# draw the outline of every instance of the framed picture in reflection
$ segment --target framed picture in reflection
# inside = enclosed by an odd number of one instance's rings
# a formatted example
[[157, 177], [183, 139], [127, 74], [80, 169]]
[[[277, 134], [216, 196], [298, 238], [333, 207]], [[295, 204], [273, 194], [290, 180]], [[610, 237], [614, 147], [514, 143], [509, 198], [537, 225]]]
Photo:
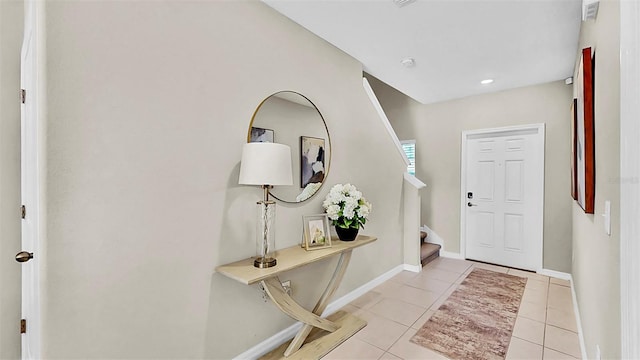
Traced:
[[301, 167], [301, 188], [305, 188], [309, 183], [320, 183], [323, 181], [325, 174], [325, 140], [321, 138], [310, 137], [306, 136], [300, 136], [300, 148], [301, 152], [300, 157]]
[[266, 142], [273, 143], [274, 141], [274, 130], [256, 127], [252, 127], [251, 129], [250, 142]]

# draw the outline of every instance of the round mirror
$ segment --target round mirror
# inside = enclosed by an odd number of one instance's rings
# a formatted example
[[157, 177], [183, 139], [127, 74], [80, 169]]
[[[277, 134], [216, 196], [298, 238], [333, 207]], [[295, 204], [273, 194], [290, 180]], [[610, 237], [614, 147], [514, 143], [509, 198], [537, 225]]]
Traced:
[[247, 142], [274, 142], [288, 145], [292, 152], [293, 186], [275, 186], [270, 192], [273, 197], [283, 202], [292, 203], [302, 202], [310, 198], [318, 191], [328, 174], [331, 156], [331, 142], [326, 124], [321, 114], [315, 105], [304, 95], [291, 91], [281, 91], [271, 95], [262, 101], [254, 112], [248, 131]]

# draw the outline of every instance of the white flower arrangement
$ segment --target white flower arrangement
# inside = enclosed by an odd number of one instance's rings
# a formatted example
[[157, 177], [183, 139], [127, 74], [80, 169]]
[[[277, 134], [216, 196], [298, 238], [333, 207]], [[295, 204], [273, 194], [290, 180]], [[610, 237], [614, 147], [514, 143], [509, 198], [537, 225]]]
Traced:
[[363, 197], [361, 192], [357, 190], [355, 186], [350, 184], [338, 184], [332, 187], [323, 204], [325, 210], [333, 225], [345, 229], [352, 228], [359, 229], [361, 226], [364, 227], [367, 218], [373, 206]]

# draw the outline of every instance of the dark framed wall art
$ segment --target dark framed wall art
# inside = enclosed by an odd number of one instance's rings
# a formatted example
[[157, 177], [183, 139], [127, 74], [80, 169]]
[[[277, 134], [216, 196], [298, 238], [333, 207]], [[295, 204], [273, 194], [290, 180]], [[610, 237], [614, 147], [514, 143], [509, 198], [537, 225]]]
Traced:
[[576, 163], [576, 150], [577, 138], [576, 134], [577, 124], [577, 114], [576, 110], [577, 106], [577, 100], [575, 97], [572, 102], [571, 109], [571, 152], [570, 156], [571, 176], [571, 195], [574, 200], [577, 200], [577, 186]]
[[591, 48], [584, 48], [582, 53], [575, 78], [576, 94], [576, 105], [575, 152], [575, 180], [576, 200], [586, 213], [594, 214], [595, 185], [595, 143], [594, 120], [594, 83], [593, 60]]

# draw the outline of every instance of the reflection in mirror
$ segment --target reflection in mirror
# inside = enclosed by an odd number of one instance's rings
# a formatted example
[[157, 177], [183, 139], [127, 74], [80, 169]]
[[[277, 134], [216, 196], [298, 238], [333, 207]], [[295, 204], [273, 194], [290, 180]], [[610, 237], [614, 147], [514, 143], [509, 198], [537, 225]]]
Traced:
[[315, 105], [303, 95], [290, 91], [281, 91], [268, 97], [259, 105], [254, 114], [250, 125], [247, 138], [248, 142], [274, 142], [289, 145], [292, 151], [292, 162], [294, 178], [294, 184], [290, 186], [280, 186], [271, 190], [272, 196], [281, 201], [293, 203], [305, 201], [313, 196], [321, 186], [328, 173], [331, 158], [330, 139], [324, 119]]

